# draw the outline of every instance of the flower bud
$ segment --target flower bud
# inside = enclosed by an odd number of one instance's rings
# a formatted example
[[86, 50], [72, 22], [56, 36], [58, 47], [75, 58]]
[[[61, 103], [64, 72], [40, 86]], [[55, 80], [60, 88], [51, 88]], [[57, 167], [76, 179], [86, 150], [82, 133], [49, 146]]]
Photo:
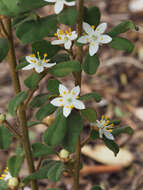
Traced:
[[9, 179], [8, 182], [8, 186], [10, 189], [11, 190], [17, 190], [18, 188], [19, 182], [18, 178], [14, 177], [13, 177]]
[[59, 154], [61, 161], [66, 162], [68, 162], [69, 161], [69, 157], [70, 153], [65, 149], [62, 149]]

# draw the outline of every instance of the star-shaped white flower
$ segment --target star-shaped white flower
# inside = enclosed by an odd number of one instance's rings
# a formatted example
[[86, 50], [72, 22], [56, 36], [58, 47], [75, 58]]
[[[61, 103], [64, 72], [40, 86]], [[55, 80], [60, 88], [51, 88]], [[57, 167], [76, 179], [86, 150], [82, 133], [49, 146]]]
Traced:
[[99, 25], [95, 30], [95, 27], [93, 26], [91, 26], [87, 23], [83, 22], [83, 29], [86, 33], [86, 35], [80, 37], [77, 41], [78, 42], [84, 44], [90, 43], [89, 44], [89, 52], [90, 56], [92, 56], [97, 52], [99, 48], [99, 44], [106, 44], [112, 41], [112, 39], [109, 35], [105, 34], [103, 34], [105, 31], [107, 27], [107, 23], [103, 23]]
[[75, 1], [69, 2], [68, 2], [65, 0], [45, 0], [46, 2], [55, 3], [54, 10], [56, 14], [58, 14], [63, 10], [64, 6], [65, 5], [70, 6], [74, 6], [75, 5]]
[[75, 108], [80, 110], [85, 109], [85, 106], [82, 101], [78, 100], [79, 97], [78, 96], [80, 92], [80, 87], [78, 86], [74, 87], [70, 92], [64, 85], [60, 84], [59, 87], [60, 97], [58, 97], [52, 100], [51, 103], [52, 104], [55, 106], [59, 107], [63, 107], [63, 115], [66, 117], [68, 117], [71, 112], [72, 109]]
[[55, 32], [55, 36], [59, 37], [58, 38], [58, 40], [55, 40], [50, 43], [53, 45], [57, 45], [64, 44], [65, 49], [70, 49], [72, 44], [72, 41], [76, 39], [77, 38], [77, 34], [76, 31], [71, 31], [71, 28], [67, 29], [69, 30], [65, 30], [65, 33], [63, 30], [59, 29], [58, 29], [56, 34]]
[[99, 137], [102, 138], [103, 138], [103, 134], [107, 139], [112, 140], [114, 140], [114, 136], [111, 134], [113, 126], [113, 124], [109, 124], [110, 122], [107, 117], [103, 115], [101, 120], [99, 121], [100, 120], [96, 120], [96, 122], [92, 124], [94, 128], [95, 127], [97, 126], [99, 129]]
[[4, 168], [4, 173], [0, 176], [0, 180], [8, 181], [8, 180], [12, 178], [12, 177], [9, 171], [8, 172], [8, 168], [7, 166], [5, 170]]
[[22, 68], [24, 70], [29, 70], [34, 68], [38, 74], [39, 73], [40, 73], [44, 71], [44, 68], [49, 68], [57, 64], [55, 63], [49, 63], [50, 60], [45, 58], [47, 57], [47, 55], [45, 52], [44, 57], [42, 60], [40, 56], [39, 57], [39, 52], [37, 52], [38, 57], [37, 58], [35, 54], [29, 55], [31, 56], [26, 56], [27, 63], [28, 61], [30, 64]]

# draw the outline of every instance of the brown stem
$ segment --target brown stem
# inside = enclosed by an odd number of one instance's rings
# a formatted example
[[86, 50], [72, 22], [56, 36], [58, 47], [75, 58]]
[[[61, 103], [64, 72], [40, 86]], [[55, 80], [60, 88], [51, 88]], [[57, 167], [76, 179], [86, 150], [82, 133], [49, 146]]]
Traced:
[[[9, 52], [7, 58], [10, 68], [12, 78], [14, 89], [16, 94], [20, 92], [21, 92], [21, 90], [19, 78], [18, 74], [16, 70], [16, 64], [17, 66], [16, 59], [14, 45], [12, 33], [11, 21], [12, 20], [4, 16], [3, 20], [4, 26], [8, 34], [9, 38]], [[27, 161], [29, 172], [29, 173], [33, 173], [35, 171], [33, 161], [32, 155], [30, 142], [28, 132], [26, 114], [24, 108], [25, 107], [21, 104], [19, 107], [19, 117], [22, 130], [22, 141], [25, 153], [25, 156]], [[35, 180], [32, 180], [31, 183], [32, 190], [38, 190], [38, 188], [37, 184]]]

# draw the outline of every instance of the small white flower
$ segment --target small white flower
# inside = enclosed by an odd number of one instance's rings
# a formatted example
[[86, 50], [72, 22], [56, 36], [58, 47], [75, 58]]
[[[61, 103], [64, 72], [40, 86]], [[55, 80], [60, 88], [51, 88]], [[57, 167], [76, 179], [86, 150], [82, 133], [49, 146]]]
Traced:
[[85, 44], [89, 43], [89, 52], [90, 56], [92, 56], [97, 52], [99, 48], [99, 44], [101, 43], [102, 44], [106, 44], [112, 41], [112, 39], [109, 35], [103, 34], [105, 31], [107, 27], [107, 23], [103, 23], [99, 25], [95, 30], [95, 27], [93, 26], [91, 26], [87, 23], [83, 22], [83, 29], [86, 33], [86, 35], [80, 37], [77, 41], [80, 43]]
[[68, 117], [71, 112], [72, 109], [75, 108], [81, 110], [81, 109], [85, 109], [85, 106], [82, 101], [76, 99], [80, 98], [78, 96], [80, 92], [80, 87], [78, 86], [74, 87], [70, 92], [64, 85], [60, 84], [59, 87], [60, 97], [58, 97], [52, 100], [51, 103], [52, 104], [55, 106], [59, 107], [63, 107], [63, 115], [66, 117]]
[[8, 181], [8, 180], [12, 178], [12, 177], [9, 171], [8, 172], [8, 168], [7, 166], [5, 170], [4, 168], [4, 173], [0, 176], [0, 180]]
[[71, 45], [72, 45], [72, 41], [76, 39], [77, 38], [77, 34], [76, 31], [71, 31], [71, 28], [67, 29], [69, 30], [65, 30], [65, 32], [59, 29], [58, 29], [56, 34], [55, 32], [55, 36], [59, 37], [58, 38], [58, 40], [55, 40], [51, 42], [53, 46], [54, 45], [64, 44], [65, 49], [70, 49]]
[[98, 120], [95, 121], [97, 122], [92, 124], [94, 128], [95, 127], [97, 126], [99, 129], [99, 137], [102, 138], [103, 138], [103, 134], [107, 139], [112, 140], [114, 140], [114, 136], [111, 134], [113, 126], [113, 124], [111, 124], [109, 125], [110, 122], [107, 117], [103, 115], [101, 120], [100, 121]]
[[64, 6], [65, 5], [70, 6], [74, 6], [75, 5], [75, 1], [69, 2], [68, 2], [65, 0], [45, 0], [46, 2], [55, 3], [54, 10], [56, 14], [58, 14], [63, 10]]
[[34, 68], [38, 74], [39, 73], [40, 73], [44, 71], [44, 68], [49, 68], [57, 64], [55, 63], [49, 63], [50, 60], [45, 58], [47, 57], [47, 55], [45, 52], [44, 57], [42, 60], [39, 54], [39, 52], [37, 52], [38, 58], [34, 55], [36, 54], [29, 55], [31, 56], [26, 56], [27, 63], [28, 61], [30, 64], [22, 68], [24, 70], [29, 70]]

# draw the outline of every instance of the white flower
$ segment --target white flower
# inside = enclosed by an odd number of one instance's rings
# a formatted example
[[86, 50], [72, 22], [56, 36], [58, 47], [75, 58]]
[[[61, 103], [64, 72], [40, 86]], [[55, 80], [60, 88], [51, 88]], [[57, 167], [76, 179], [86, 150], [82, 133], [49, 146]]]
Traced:
[[70, 49], [71, 45], [72, 45], [72, 41], [76, 39], [77, 38], [77, 34], [76, 31], [73, 31], [72, 33], [71, 28], [67, 29], [69, 30], [65, 30], [65, 32], [59, 29], [58, 29], [56, 34], [55, 32], [55, 36], [59, 37], [58, 38], [58, 40], [55, 40], [51, 42], [53, 46], [54, 45], [64, 44], [65, 49]]
[[83, 36], [80, 37], [77, 41], [80, 43], [85, 44], [89, 43], [89, 52], [90, 56], [92, 56], [97, 52], [99, 48], [99, 44], [102, 43], [102, 44], [106, 44], [112, 41], [112, 39], [109, 35], [103, 34], [105, 31], [107, 27], [107, 23], [103, 23], [99, 25], [95, 30], [95, 27], [93, 26], [91, 26], [87, 23], [83, 22], [83, 29], [87, 34]]
[[82, 101], [76, 99], [80, 98], [78, 96], [80, 92], [80, 87], [78, 86], [74, 87], [70, 92], [64, 85], [60, 84], [59, 87], [60, 97], [58, 97], [52, 100], [51, 103], [52, 104], [55, 106], [59, 107], [63, 107], [63, 115], [66, 117], [68, 117], [71, 112], [72, 109], [75, 108], [81, 110], [81, 109], [85, 109], [85, 106]]
[[58, 14], [63, 10], [64, 6], [64, 4], [68, 6], [74, 6], [75, 5], [75, 1], [69, 2], [68, 2], [65, 0], [45, 0], [46, 2], [55, 3], [54, 10], [56, 14]]
[[30, 64], [22, 68], [24, 70], [29, 70], [34, 68], [38, 74], [39, 73], [40, 73], [44, 71], [44, 68], [49, 68], [57, 64], [55, 63], [49, 63], [50, 60], [45, 58], [47, 57], [47, 55], [45, 52], [44, 57], [42, 60], [40, 56], [39, 57], [39, 52], [37, 52], [38, 58], [34, 55], [36, 54], [29, 55], [31, 56], [26, 56], [27, 63], [28, 61]]
[[9, 171], [8, 172], [8, 168], [7, 166], [5, 170], [4, 168], [4, 173], [0, 176], [0, 180], [2, 180], [6, 181], [12, 178], [12, 177]]
[[97, 126], [99, 129], [99, 137], [102, 138], [103, 138], [103, 134], [107, 139], [114, 140], [114, 138], [112, 134], [111, 134], [113, 126], [113, 124], [109, 124], [110, 122], [107, 117], [103, 115], [101, 120], [100, 121], [98, 120], [95, 121], [97, 122], [92, 124], [94, 128], [95, 127]]

